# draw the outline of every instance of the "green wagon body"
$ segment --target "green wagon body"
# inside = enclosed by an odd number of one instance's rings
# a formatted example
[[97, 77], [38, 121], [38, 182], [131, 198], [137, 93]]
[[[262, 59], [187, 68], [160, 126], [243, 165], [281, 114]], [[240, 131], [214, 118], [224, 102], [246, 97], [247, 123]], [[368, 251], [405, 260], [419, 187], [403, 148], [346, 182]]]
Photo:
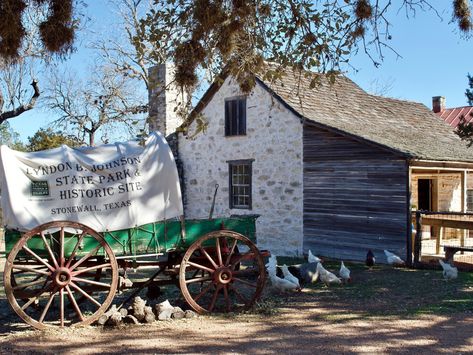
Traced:
[[[142, 255], [166, 253], [172, 251], [184, 251], [200, 237], [210, 232], [225, 229], [237, 232], [256, 242], [255, 223], [257, 216], [253, 215], [226, 218], [185, 220], [185, 232], [185, 238], [181, 236], [182, 223], [177, 220], [157, 222], [118, 231], [109, 231], [102, 233], [106, 241], [112, 249], [115, 255], [119, 257], [126, 256], [132, 258]], [[40, 256], [47, 257], [47, 251], [40, 236], [35, 236], [28, 241], [28, 247]], [[6, 252], [8, 254], [21, 237], [21, 233], [13, 230], [7, 230], [5, 234]], [[92, 250], [99, 244], [93, 237], [84, 237], [78, 256], [83, 255]], [[77, 241], [77, 234], [67, 233], [65, 239], [65, 257], [70, 255]], [[57, 234], [47, 235], [46, 239], [51, 239], [52, 246], [59, 243]]]

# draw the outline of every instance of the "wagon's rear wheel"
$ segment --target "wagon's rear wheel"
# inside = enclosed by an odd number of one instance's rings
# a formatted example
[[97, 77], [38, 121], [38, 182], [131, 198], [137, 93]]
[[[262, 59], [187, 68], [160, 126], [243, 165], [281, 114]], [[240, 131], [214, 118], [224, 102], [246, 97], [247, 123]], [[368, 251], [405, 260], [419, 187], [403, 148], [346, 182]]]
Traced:
[[[15, 245], [8, 256], [4, 272], [4, 282], [6, 296], [13, 309], [24, 321], [38, 329], [57, 326], [89, 325], [101, 316], [110, 305], [116, 292], [118, 277], [118, 267], [113, 251], [101, 235], [83, 224], [64, 221], [45, 223], [25, 233]], [[101, 273], [100, 281], [96, 280], [99, 269]]]
[[192, 244], [185, 254], [181, 262], [179, 282], [182, 294], [189, 305], [198, 313], [227, 312], [233, 312], [249, 309], [260, 296], [264, 286], [266, 274], [263, 259], [256, 246], [247, 237], [232, 231], [222, 230], [209, 233]]

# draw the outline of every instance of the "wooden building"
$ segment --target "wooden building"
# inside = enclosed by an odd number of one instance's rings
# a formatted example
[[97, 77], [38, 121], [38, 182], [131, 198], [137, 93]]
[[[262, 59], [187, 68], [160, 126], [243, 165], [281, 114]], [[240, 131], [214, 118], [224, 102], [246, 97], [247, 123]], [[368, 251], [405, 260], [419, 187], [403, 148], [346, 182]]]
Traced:
[[[280, 255], [306, 254], [309, 249], [322, 256], [363, 261], [369, 248], [382, 262], [384, 257], [382, 250], [387, 249], [407, 258], [410, 254], [411, 208], [466, 210], [466, 173], [473, 168], [473, 154], [445, 123], [422, 104], [370, 95], [350, 80], [340, 75], [332, 86], [322, 78], [320, 86], [309, 90], [309, 78], [300, 77], [288, 72], [276, 84], [257, 79], [257, 85], [249, 95], [242, 94], [231, 76], [211, 86], [193, 111], [187, 137], [205, 122], [205, 132], [190, 139], [179, 132], [179, 159], [183, 162], [187, 213], [191, 218], [206, 216], [217, 183], [220, 187], [215, 207], [216, 215], [256, 213], [261, 215], [257, 225], [258, 243]], [[237, 134], [229, 134], [228, 124], [239, 111]]]

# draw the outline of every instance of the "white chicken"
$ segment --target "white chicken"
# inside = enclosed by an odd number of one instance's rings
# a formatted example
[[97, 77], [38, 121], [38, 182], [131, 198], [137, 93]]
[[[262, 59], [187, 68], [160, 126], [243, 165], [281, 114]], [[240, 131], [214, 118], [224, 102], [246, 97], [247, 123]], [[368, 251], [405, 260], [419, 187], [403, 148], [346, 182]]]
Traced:
[[327, 285], [332, 284], [339, 284], [342, 282], [341, 281], [336, 275], [329, 271], [324, 268], [321, 263], [317, 263], [317, 272], [319, 273], [319, 277], [321, 281]]
[[277, 260], [275, 255], [271, 254], [271, 255], [268, 260], [267, 264], [265, 265], [267, 270], [268, 270], [268, 273], [274, 271], [274, 273], [276, 273], [277, 265]]
[[345, 266], [343, 261], [341, 261], [341, 266], [339, 271], [339, 275], [343, 282], [347, 282], [351, 281], [350, 272], [350, 270]]
[[278, 290], [281, 291], [296, 290], [300, 291], [300, 286], [299, 286], [292, 282], [288, 280], [278, 277], [275, 272], [268, 270], [269, 277], [271, 281], [272, 286]]
[[443, 275], [446, 280], [456, 279], [458, 276], [458, 270], [456, 267], [452, 266], [448, 263], [444, 262], [441, 260], [439, 260], [439, 262], [443, 269]]
[[311, 263], [320, 263], [321, 261], [321, 259], [316, 256], [312, 254], [311, 250], [309, 250], [308, 253], [308, 262]]
[[384, 253], [387, 259], [388, 264], [391, 265], [404, 265], [405, 263], [401, 258], [393, 253], [389, 252], [388, 250], [384, 250]]
[[285, 264], [281, 267], [284, 277], [284, 279], [289, 281], [295, 284], [300, 288], [301, 288], [300, 284], [299, 279], [292, 274], [289, 270], [286, 264]]

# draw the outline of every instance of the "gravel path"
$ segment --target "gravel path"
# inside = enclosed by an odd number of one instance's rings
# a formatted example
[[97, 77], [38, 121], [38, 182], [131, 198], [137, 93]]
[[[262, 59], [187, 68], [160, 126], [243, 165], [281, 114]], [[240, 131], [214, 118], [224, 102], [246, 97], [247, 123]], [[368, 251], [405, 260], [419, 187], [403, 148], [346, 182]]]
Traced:
[[34, 331], [19, 322], [16, 316], [12, 315], [6, 300], [0, 300], [1, 321], [0, 334], [0, 353], [11, 354], [21, 353], [36, 354], [48, 353], [65, 354], [113, 354], [117, 353], [138, 354], [198, 353], [237, 354], [268, 354], [272, 353], [291, 354], [336, 353], [409, 353], [417, 354], [448, 353], [473, 353], [473, 315], [469, 313], [459, 313], [447, 316], [417, 316], [404, 319], [395, 316], [381, 317], [367, 317], [356, 311], [335, 309], [329, 305], [317, 302], [315, 295], [308, 290], [299, 294], [284, 296], [284, 306], [274, 315], [252, 314], [222, 317], [203, 317], [165, 322], [157, 322], [152, 325], [125, 326], [118, 329], [104, 329], [92, 327], [54, 331]]

